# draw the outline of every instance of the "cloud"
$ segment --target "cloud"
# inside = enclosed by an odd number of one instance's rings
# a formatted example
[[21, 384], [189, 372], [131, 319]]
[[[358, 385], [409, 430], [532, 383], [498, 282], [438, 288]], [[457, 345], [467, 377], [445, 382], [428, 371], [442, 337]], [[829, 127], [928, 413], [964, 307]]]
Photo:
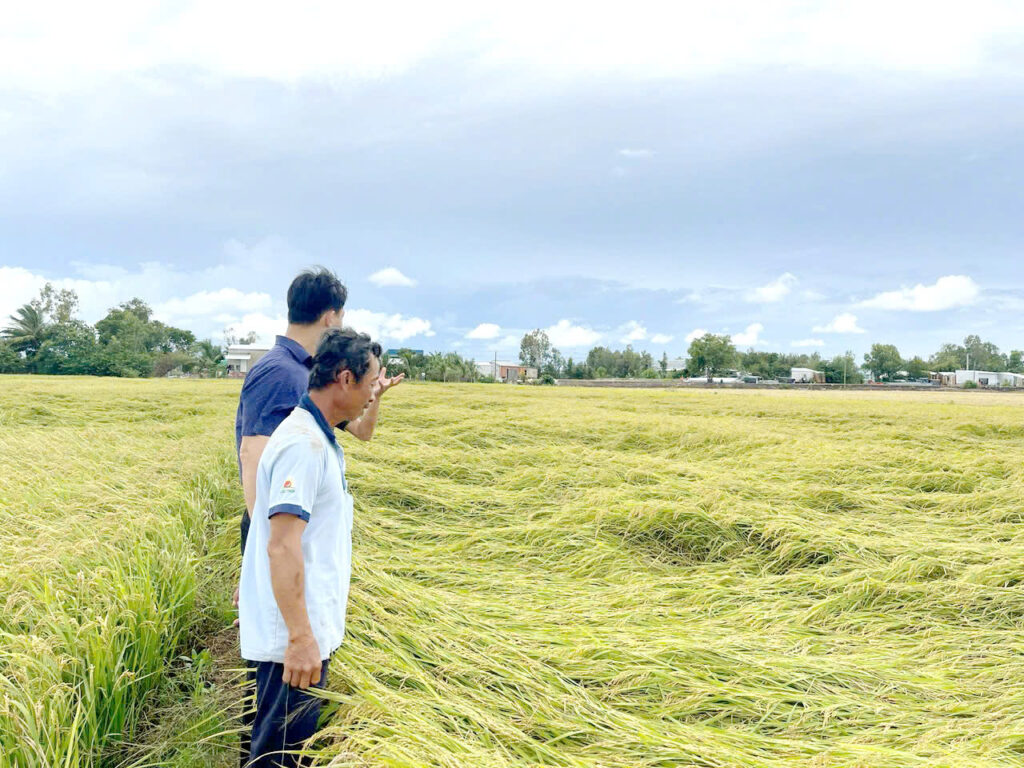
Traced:
[[736, 346], [749, 347], [755, 346], [761, 343], [760, 338], [760, 334], [765, 327], [760, 323], [754, 323], [747, 326], [745, 331], [732, 336], [732, 341]]
[[242, 337], [254, 331], [257, 336], [256, 343], [269, 348], [274, 342], [276, 335], [283, 333], [287, 326], [287, 319], [285, 315], [270, 316], [264, 313], [248, 313], [239, 320], [227, 325], [222, 332], [213, 334], [213, 339], [223, 339], [225, 335], [231, 335], [237, 337]]
[[512, 334], [508, 334], [502, 338], [491, 342], [486, 348], [491, 352], [506, 353], [511, 352], [514, 358], [518, 360], [518, 354], [521, 342], [521, 337]]
[[416, 281], [408, 277], [396, 268], [392, 267], [387, 267], [376, 272], [369, 276], [369, 281], [379, 287], [411, 287], [416, 285]]
[[646, 339], [648, 335], [645, 327], [636, 321], [630, 321], [619, 329], [620, 334], [624, 334], [620, 338], [621, 343], [629, 344], [635, 341], [641, 341]]
[[765, 285], [759, 287], [749, 292], [746, 297], [748, 301], [762, 303], [772, 303], [780, 301], [790, 294], [794, 286], [798, 283], [798, 279], [792, 274], [787, 272], [775, 280]]
[[655, 334], [651, 338], [651, 342], [654, 344], [667, 344], [673, 340], [675, 336], [664, 334], [659, 333]]
[[[645, 4], [641, 13], [624, 14], [617, 8], [577, 2], [508, 5], [399, 3], [402, 24], [396, 26], [393, 4], [292, 3], [287, 13], [257, 13], [241, 0], [173, 4], [123, 3], [66, 4], [43, 1], [19, 6], [0, 31], [0, 68], [5, 81], [38, 88], [69, 89], [98, 80], [176, 70], [196, 71], [221, 79], [265, 79], [291, 85], [301, 82], [373, 81], [405, 74], [424, 62], [469, 53], [485, 71], [512, 71], [543, 80], [577, 78], [593, 81], [612, 75], [633, 79], [690, 78], [772, 70], [801, 70], [845, 73], [917, 73], [929, 75], [965, 75], [988, 71], [1018, 72], [1019, 61], [1005, 53], [1005, 46], [1021, 26], [1020, 12], [1013, 3], [988, 2], [936, 4], [919, 1], [885, 5], [884, 23], [877, 3], [742, 2], [726, 4], [677, 3]], [[920, 34], [921, 18], [928, 16], [928, 35]]]
[[553, 345], [560, 348], [573, 348], [593, 345], [602, 337], [601, 333], [595, 331], [588, 327], [574, 324], [569, 319], [563, 319], [545, 330]]
[[654, 156], [655, 153], [649, 149], [635, 148], [625, 148], [618, 150], [618, 154], [623, 157], [631, 159], [648, 159]]
[[857, 317], [851, 313], [842, 313], [835, 316], [831, 322], [822, 326], [814, 326], [812, 330], [817, 333], [846, 333], [861, 334], [866, 333], [865, 329], [859, 327]]
[[431, 337], [436, 334], [431, 328], [431, 323], [427, 320], [417, 317], [408, 317], [401, 314], [391, 314], [363, 309], [346, 310], [344, 320], [345, 324], [361, 332], [367, 333], [375, 340], [382, 340], [399, 342], [419, 336]]
[[201, 291], [182, 298], [174, 298], [154, 306], [154, 316], [158, 319], [171, 324], [185, 320], [206, 317], [214, 319], [230, 314], [235, 315], [269, 309], [273, 303], [269, 294], [261, 292], [244, 293], [234, 288], [223, 288], [215, 291]]
[[704, 336], [709, 333], [706, 329], [698, 328], [691, 331], [685, 338], [686, 343], [688, 344], [695, 340]]
[[491, 323], [481, 323], [468, 333], [465, 338], [470, 339], [493, 339], [498, 337], [501, 333], [501, 329], [499, 325]]
[[974, 304], [980, 293], [980, 288], [971, 277], [961, 275], [950, 275], [939, 278], [933, 285], [918, 284], [911, 288], [902, 288], [898, 290], [880, 293], [871, 299], [861, 302], [858, 306], [869, 308], [923, 312], [944, 310]]
[[791, 346], [795, 348], [824, 347], [825, 342], [820, 339], [808, 338], [810, 339], [805, 339], [791, 342]]

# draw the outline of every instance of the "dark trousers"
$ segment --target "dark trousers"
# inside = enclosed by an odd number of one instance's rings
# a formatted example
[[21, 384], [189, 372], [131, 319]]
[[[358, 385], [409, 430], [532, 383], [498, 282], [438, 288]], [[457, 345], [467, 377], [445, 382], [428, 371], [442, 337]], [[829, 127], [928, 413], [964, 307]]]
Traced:
[[[243, 720], [244, 727], [241, 737], [241, 766], [252, 768], [298, 768], [307, 764], [307, 759], [288, 753], [302, 748], [305, 742], [316, 733], [321, 709], [322, 700], [282, 682], [283, 664], [271, 662], [247, 662], [249, 690], [255, 693], [255, 708], [250, 702]], [[322, 689], [326, 684], [329, 660], [324, 660], [320, 682], [313, 687]]]
[[250, 526], [250, 517], [247, 511], [243, 507], [240, 525], [240, 546], [241, 554], [244, 556], [245, 547]]

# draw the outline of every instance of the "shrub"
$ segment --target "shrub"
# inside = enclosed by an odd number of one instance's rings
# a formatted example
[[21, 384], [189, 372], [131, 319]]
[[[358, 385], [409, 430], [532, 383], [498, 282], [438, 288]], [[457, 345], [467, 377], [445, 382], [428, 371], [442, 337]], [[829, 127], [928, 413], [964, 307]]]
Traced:
[[976, 381], [970, 380], [965, 382], [962, 386], [963, 389], [977, 389], [978, 385]]

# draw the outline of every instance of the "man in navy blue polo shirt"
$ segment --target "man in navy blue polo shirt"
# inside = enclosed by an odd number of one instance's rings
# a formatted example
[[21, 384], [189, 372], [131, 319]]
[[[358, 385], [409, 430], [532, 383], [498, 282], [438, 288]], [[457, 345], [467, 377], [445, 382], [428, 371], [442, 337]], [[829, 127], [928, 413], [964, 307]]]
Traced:
[[[342, 327], [347, 289], [333, 273], [323, 267], [302, 272], [292, 282], [287, 292], [288, 326], [285, 335], [277, 337], [275, 346], [252, 367], [243, 385], [236, 417], [236, 444], [246, 508], [241, 520], [241, 547], [243, 554], [256, 492], [256, 475], [260, 457], [273, 431], [291, 412], [307, 390], [312, 356], [325, 330]], [[389, 379], [384, 368], [375, 381], [375, 395], [370, 405], [358, 420], [337, 425], [363, 441], [371, 439], [378, 416], [380, 397], [391, 387], [401, 382], [404, 374]]]

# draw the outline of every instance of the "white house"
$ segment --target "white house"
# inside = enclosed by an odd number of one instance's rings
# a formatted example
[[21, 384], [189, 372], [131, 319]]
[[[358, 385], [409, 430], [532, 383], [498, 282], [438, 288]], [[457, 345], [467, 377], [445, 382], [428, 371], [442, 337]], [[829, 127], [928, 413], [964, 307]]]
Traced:
[[485, 362], [477, 362], [476, 366], [481, 376], [490, 376], [498, 380], [506, 382], [515, 382], [519, 380], [537, 380], [539, 372], [536, 367], [525, 366], [518, 362], [500, 361], [487, 361]]
[[230, 345], [225, 356], [228, 369], [228, 376], [236, 378], [244, 378], [255, 363], [268, 352], [269, 348], [257, 345]]
[[825, 378], [823, 373], [809, 368], [792, 368], [790, 377], [794, 383], [824, 383]]
[[1007, 387], [1020, 388], [1024, 387], [1024, 374], [970, 370], [956, 370], [955, 375], [955, 386], [963, 387], [966, 382], [971, 381], [981, 387], [990, 387], [994, 388]]

